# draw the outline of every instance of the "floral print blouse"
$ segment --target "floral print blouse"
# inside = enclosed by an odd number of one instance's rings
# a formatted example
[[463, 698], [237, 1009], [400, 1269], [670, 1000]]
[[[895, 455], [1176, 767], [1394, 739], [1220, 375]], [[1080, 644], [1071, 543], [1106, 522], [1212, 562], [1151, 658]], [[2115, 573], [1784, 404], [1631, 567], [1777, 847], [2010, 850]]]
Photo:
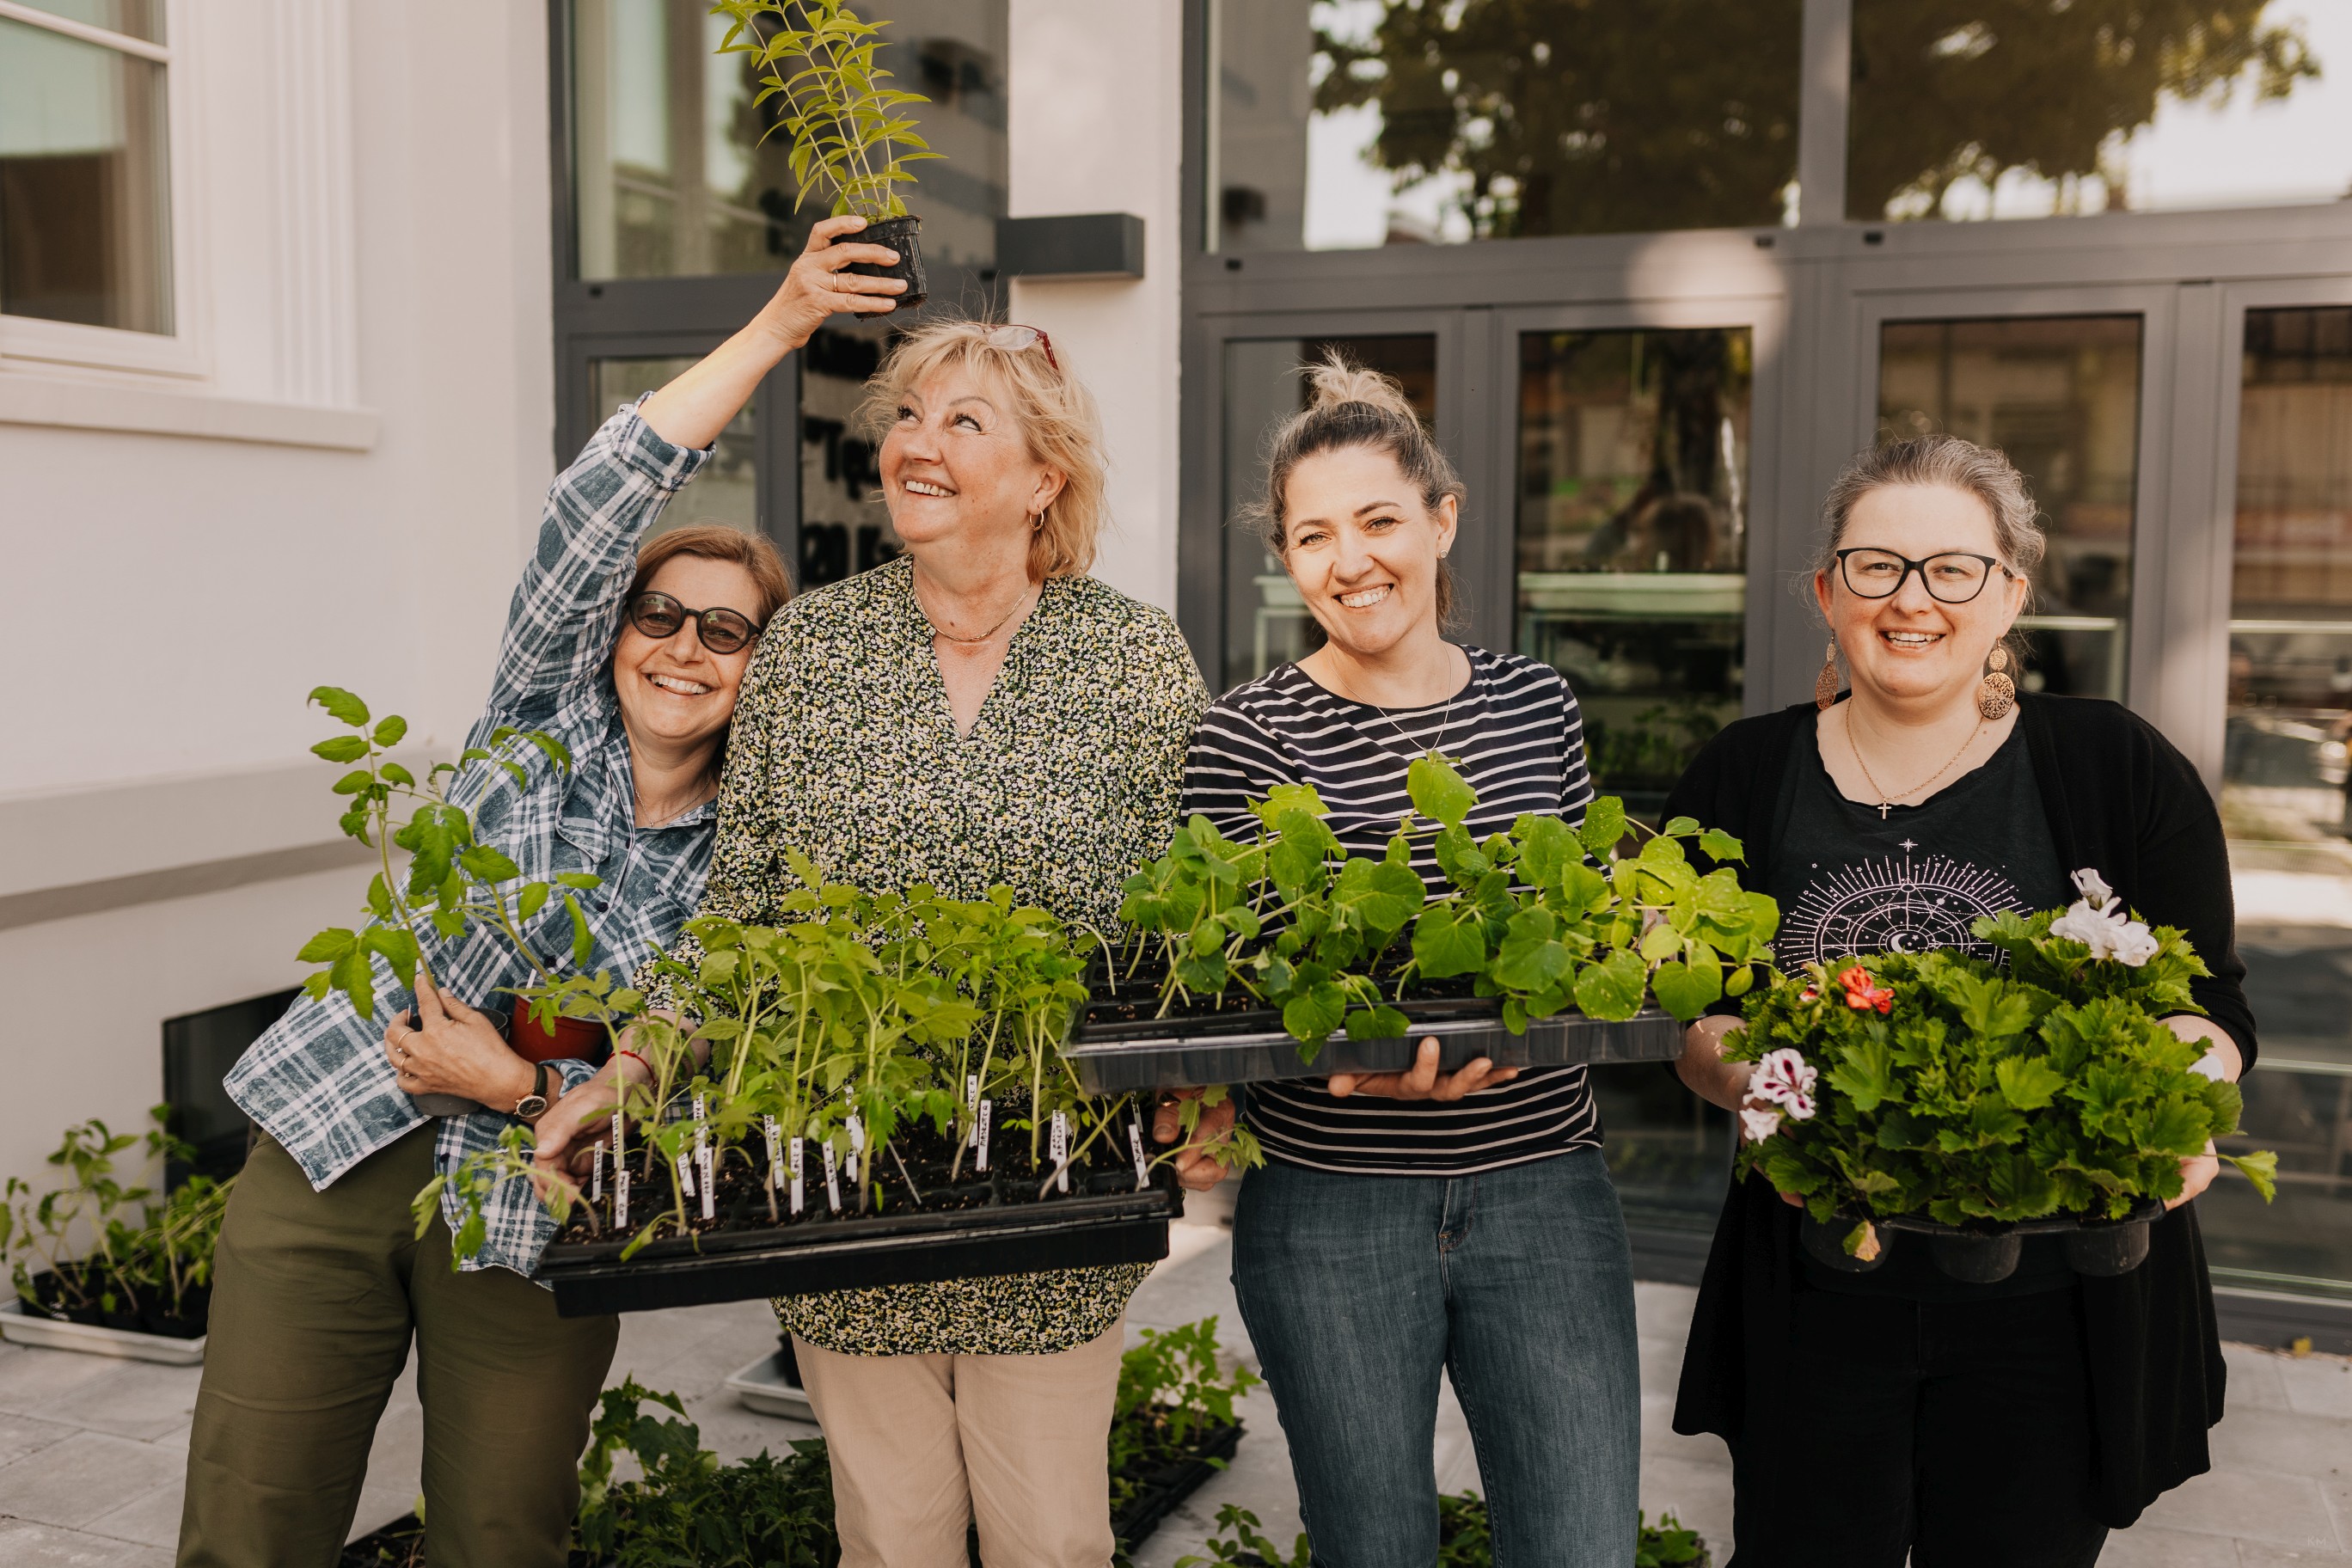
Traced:
[[[1061, 917], [1107, 928], [1117, 913], [1122, 882], [1142, 860], [1163, 852], [1175, 824], [1186, 745], [1209, 694], [1172, 617], [1088, 577], [1050, 579], [1018, 630], [970, 734], [957, 735], [932, 644], [933, 629], [913, 597], [911, 561], [902, 559], [798, 597], [774, 617], [746, 674], [733, 723], [704, 913], [748, 923], [774, 923], [781, 897], [797, 885], [783, 858], [786, 848], [803, 851], [830, 878], [879, 892], [927, 883], [955, 898], [976, 899], [998, 882]], [[1129, 1265], [779, 1299], [782, 1326], [815, 1344], [844, 1353], [1045, 1353], [1076, 1347], [1108, 1331], [1151, 1266]]]

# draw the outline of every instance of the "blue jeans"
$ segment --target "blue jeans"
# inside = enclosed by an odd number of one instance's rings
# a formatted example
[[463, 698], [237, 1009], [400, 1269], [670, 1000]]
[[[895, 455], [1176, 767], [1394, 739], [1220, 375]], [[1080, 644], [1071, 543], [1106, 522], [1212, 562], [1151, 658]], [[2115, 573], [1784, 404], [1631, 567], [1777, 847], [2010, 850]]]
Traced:
[[1640, 1389], [1629, 1249], [1620, 1206], [1600, 1151], [1593, 1149], [1462, 1178], [1340, 1174], [1273, 1163], [1244, 1181], [1234, 1220], [1234, 1282], [1240, 1309], [1278, 1406], [1317, 1568], [1428, 1568], [1439, 1544], [1433, 1446], [1441, 1368], [1450, 1373], [1473, 1440], [1490, 1512], [1496, 1568], [1624, 1568], [1634, 1557], [1638, 1514]]

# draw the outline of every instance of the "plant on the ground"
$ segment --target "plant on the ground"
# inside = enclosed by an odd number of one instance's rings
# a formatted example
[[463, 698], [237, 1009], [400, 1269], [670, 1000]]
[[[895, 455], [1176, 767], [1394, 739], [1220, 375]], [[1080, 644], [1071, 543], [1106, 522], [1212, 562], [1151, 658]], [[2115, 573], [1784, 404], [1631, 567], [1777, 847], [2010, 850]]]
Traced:
[[[1307, 1568], [1313, 1559], [1308, 1537], [1302, 1532], [1287, 1553], [1262, 1533], [1260, 1520], [1246, 1509], [1230, 1503], [1218, 1510], [1217, 1524], [1224, 1538], [1213, 1537], [1205, 1543], [1211, 1555], [1192, 1555], [1179, 1559], [1175, 1568]], [[1435, 1563], [1438, 1568], [1492, 1568], [1493, 1552], [1486, 1500], [1467, 1490], [1438, 1499], [1440, 1541]], [[1640, 1519], [1633, 1568], [1708, 1568], [1711, 1559], [1699, 1537], [1668, 1513], [1654, 1526], [1643, 1513]]]
[[[1433, 983], [1467, 979], [1476, 995], [1500, 998], [1504, 1022], [1514, 1033], [1571, 1006], [1593, 1018], [1628, 1019], [1650, 998], [1685, 1022], [1725, 995], [1744, 994], [1769, 956], [1778, 908], [1768, 896], [1744, 891], [1730, 863], [1743, 857], [1738, 840], [1681, 817], [1653, 832], [1630, 819], [1615, 796], [1594, 801], [1575, 826], [1555, 816], [1521, 814], [1508, 830], [1478, 840], [1465, 826], [1477, 795], [1451, 763], [1432, 754], [1408, 766], [1412, 807], [1378, 858], [1344, 855], [1311, 785], [1278, 785], [1253, 807], [1257, 827], [1248, 842], [1232, 840], [1197, 814], [1176, 835], [1169, 851], [1126, 881], [1121, 919], [1135, 935], [1118, 963], [1129, 975], [1149, 957], [1158, 960], [1161, 1014], [1183, 1003], [1234, 997], [1278, 1011], [1307, 1060], [1339, 1028], [1354, 1038], [1397, 1037], [1407, 1029], [1397, 1003]], [[1431, 848], [1445, 884], [1432, 890], [1412, 867], [1417, 846]], [[1636, 855], [1617, 853], [1627, 834], [1647, 835]], [[1690, 861], [1694, 847], [1717, 867], [1703, 874]]]
[[[19, 1178], [9, 1178], [0, 1213], [0, 1258], [9, 1266], [14, 1290], [30, 1310], [43, 1314], [133, 1315], [144, 1311], [179, 1319], [189, 1315], [192, 1293], [210, 1284], [214, 1251], [233, 1181], [192, 1174], [167, 1194], [150, 1184], [126, 1184], [117, 1168], [120, 1157], [137, 1148], [158, 1174], [173, 1162], [193, 1162], [196, 1151], [169, 1130], [169, 1107], [158, 1105], [148, 1113], [153, 1124], [142, 1136], [114, 1133], [99, 1119], [68, 1129], [46, 1162], [62, 1173], [62, 1184], [42, 1193]], [[46, 1300], [39, 1281], [48, 1280]]]
[[906, 163], [935, 157], [902, 110], [931, 100], [922, 95], [881, 85], [893, 75], [874, 63], [880, 32], [887, 22], [865, 22], [841, 0], [719, 0], [710, 13], [731, 21], [719, 52], [749, 55], [756, 67], [766, 68], [755, 104], [781, 98], [782, 107], [766, 135], [781, 130], [791, 138], [795, 210], [820, 184], [834, 191], [833, 215], [856, 214], [875, 221], [908, 216], [899, 186], [913, 181]]
[[[1849, 958], [1810, 966], [1750, 1000], [1744, 1026], [1726, 1038], [1726, 1059], [1757, 1064], [1750, 1088], [1742, 1168], [1760, 1170], [1778, 1190], [1801, 1196], [1815, 1221], [1853, 1216], [1847, 1251], [1871, 1258], [1879, 1246], [1872, 1218], [1922, 1214], [1946, 1225], [2018, 1222], [2058, 1215], [2119, 1220], [2142, 1200], [2176, 1198], [2183, 1188], [2179, 1162], [2238, 1128], [2241, 1090], [2199, 1065], [2209, 1047], [2179, 1039], [2161, 1019], [2197, 1012], [2189, 982], [2210, 973], [2179, 930], [2130, 920], [2094, 871], [2075, 873], [2084, 897], [2069, 910], [1979, 919], [1971, 930], [2006, 955], [2006, 967], [1958, 950]], [[2276, 1154], [2227, 1155], [2267, 1201], [2273, 1194]]]
[[[1141, 1342], [1123, 1352], [1108, 1447], [1114, 1512], [1141, 1490], [1140, 1470], [1180, 1458], [1209, 1435], [1237, 1423], [1236, 1401], [1263, 1381], [1243, 1365], [1223, 1369], [1216, 1340], [1218, 1319], [1213, 1316], [1177, 1329], [1142, 1331]], [[1207, 1462], [1222, 1469], [1224, 1461], [1213, 1459]]]

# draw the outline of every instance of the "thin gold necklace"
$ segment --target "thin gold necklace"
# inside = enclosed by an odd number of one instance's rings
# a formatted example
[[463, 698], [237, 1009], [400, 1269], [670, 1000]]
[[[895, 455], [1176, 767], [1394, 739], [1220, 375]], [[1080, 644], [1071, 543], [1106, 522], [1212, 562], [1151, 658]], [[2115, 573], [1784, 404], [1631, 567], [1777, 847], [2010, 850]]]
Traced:
[[[983, 644], [992, 639], [1026, 607], [1040, 590], [1034, 587], [1024, 592], [1008, 613], [984, 633], [972, 637], [962, 637], [944, 630], [923, 605], [919, 586], [915, 592], [919, 610], [940, 639], [954, 644], [968, 646]], [[911, 582], [919, 583], [919, 574]]]
[[[1849, 711], [1844, 727], [1849, 749], [1872, 788], [1880, 796], [1877, 807], [1884, 821], [1899, 796], [1890, 796], [1874, 777], [1859, 749], [1853, 720]], [[1933, 774], [1922, 783], [1902, 792], [1900, 795], [1916, 795], [1939, 781], [1969, 749], [1983, 728], [1985, 721], [1980, 717], [1958, 751]]]
[[[1380, 715], [1411, 749], [1413, 744], [1412, 737], [1403, 731], [1388, 710], [1357, 697], [1337, 677], [1336, 660], [1333, 670], [1333, 683], [1341, 697], [1356, 705], [1369, 708]], [[1474, 659], [1471, 663], [1471, 679], [1449, 697], [1434, 738], [1425, 748], [1427, 754], [1442, 755], [1439, 745], [1446, 734], [1454, 705], [1463, 693], [1478, 684], [1478, 672]]]

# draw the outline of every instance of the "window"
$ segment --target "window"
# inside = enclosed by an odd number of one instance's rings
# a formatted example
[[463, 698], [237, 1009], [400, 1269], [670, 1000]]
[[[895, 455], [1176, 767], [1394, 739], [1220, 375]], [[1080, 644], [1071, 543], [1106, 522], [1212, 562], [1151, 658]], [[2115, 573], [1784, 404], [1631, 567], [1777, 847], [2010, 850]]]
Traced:
[[[758, 426], [761, 393], [755, 395], [717, 437], [711, 460], [691, 484], [664, 512], [653, 533], [694, 524], [719, 523], [753, 533], [761, 531], [759, 502]], [[696, 363], [699, 355], [599, 357], [589, 364], [591, 426], [601, 423], [621, 406], [658, 389]]]
[[290, 989], [164, 1021], [163, 1027], [164, 1095], [173, 1131], [197, 1149], [193, 1166], [174, 1165], [166, 1172], [167, 1186], [176, 1187], [190, 1173], [225, 1179], [243, 1167], [250, 1136], [248, 1119], [227, 1096], [222, 1080], [244, 1052], [285, 1014], [300, 991]]
[[168, 51], [163, 46], [162, 0], [47, 0], [35, 7], [14, 5], [0, 20], [0, 314], [168, 336], [174, 331], [166, 83]]
[[1214, 173], [1206, 193], [1208, 248], [1233, 251], [1330, 249], [1510, 237], [1778, 224], [1794, 208], [1801, 0], [1647, 0], [1642, 5], [1590, 5], [1561, 0], [1211, 0], [1213, 82], [1208, 91]]
[[2189, 0], [2163, 6], [2095, 0], [2068, 5], [1919, 4], [1917, 0], [1854, 0], [1847, 210], [1854, 220], [2014, 218], [2336, 201], [2352, 194], [2352, 6], [2336, 0]]

